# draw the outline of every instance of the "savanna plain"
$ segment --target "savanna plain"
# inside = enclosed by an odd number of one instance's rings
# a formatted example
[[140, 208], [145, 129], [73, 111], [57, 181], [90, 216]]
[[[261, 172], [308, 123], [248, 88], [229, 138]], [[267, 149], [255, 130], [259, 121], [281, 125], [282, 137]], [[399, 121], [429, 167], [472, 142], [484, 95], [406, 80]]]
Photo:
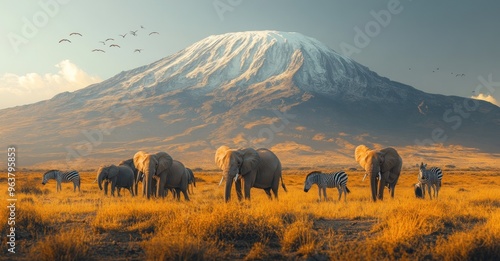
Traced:
[[[80, 172], [82, 177], [81, 192], [73, 192], [73, 183], [63, 183], [62, 192], [57, 193], [54, 179], [44, 186], [41, 182], [43, 171], [18, 172], [16, 187], [17, 206], [16, 213], [16, 254], [8, 253], [6, 244], [8, 208], [0, 208], [2, 251], [0, 259], [5, 260], [498, 260], [500, 253], [500, 171], [488, 169], [444, 169], [443, 185], [437, 199], [415, 199], [412, 185], [417, 182], [418, 168], [403, 170], [395, 192], [395, 198], [391, 200], [386, 189], [383, 201], [371, 202], [369, 180], [362, 181], [364, 171], [345, 171], [349, 174], [347, 203], [338, 200], [337, 189], [328, 189], [328, 202], [318, 202], [318, 191], [315, 185], [307, 194], [303, 190], [305, 175], [312, 170], [285, 170], [283, 176], [288, 192], [279, 187], [279, 200], [269, 201], [263, 190], [253, 188], [251, 201], [238, 202], [234, 191], [230, 203], [224, 203], [223, 186], [218, 187], [221, 172], [196, 170], [196, 186], [189, 202], [173, 200], [171, 193], [164, 199], [147, 200], [142, 197], [131, 197], [128, 191], [122, 189], [120, 197], [104, 196], [94, 181], [95, 171]], [[0, 194], [7, 196], [7, 173], [0, 173]]]

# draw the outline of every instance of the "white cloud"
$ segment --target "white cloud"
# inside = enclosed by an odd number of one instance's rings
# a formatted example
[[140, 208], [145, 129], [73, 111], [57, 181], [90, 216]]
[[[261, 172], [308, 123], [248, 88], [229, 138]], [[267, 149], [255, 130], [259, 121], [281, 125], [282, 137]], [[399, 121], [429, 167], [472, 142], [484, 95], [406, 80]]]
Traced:
[[43, 74], [33, 73], [29, 73], [25, 75], [18, 75], [10, 73], [6, 73], [0, 77], [0, 97], [2, 97], [2, 102], [0, 105], [0, 109], [20, 105], [28, 104], [52, 98], [56, 94], [67, 91], [74, 91], [82, 88], [94, 83], [102, 81], [99, 77], [91, 76], [79, 68], [68, 60], [64, 60], [55, 65], [59, 70], [57, 73], [49, 73]]
[[471, 98], [481, 100], [487, 101], [498, 106], [500, 106], [500, 104], [496, 98], [491, 95], [487, 94], [484, 94], [480, 93], [480, 94], [476, 96], [472, 96]]

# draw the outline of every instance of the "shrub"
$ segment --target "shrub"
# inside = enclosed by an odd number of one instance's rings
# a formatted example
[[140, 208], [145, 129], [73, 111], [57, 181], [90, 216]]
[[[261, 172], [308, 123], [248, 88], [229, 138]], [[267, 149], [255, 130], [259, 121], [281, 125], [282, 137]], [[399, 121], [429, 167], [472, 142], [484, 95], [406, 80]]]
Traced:
[[315, 249], [317, 233], [312, 229], [313, 223], [307, 219], [304, 218], [293, 223], [285, 228], [285, 230], [281, 239], [281, 244], [284, 251], [293, 252], [297, 251], [301, 254], [306, 255], [311, 253]]
[[31, 260], [76, 260], [74, 261], [83, 260], [89, 260], [90, 246], [91, 239], [88, 235], [88, 233], [82, 229], [75, 229], [69, 231], [57, 233], [58, 234], [47, 236], [36, 244], [31, 250], [29, 255]]

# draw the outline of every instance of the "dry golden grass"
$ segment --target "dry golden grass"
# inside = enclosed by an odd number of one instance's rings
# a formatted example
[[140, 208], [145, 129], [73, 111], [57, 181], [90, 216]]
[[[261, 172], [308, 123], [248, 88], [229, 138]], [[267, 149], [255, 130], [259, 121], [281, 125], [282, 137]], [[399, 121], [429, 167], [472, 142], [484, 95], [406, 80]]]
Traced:
[[[252, 201], [238, 202], [233, 192], [233, 201], [226, 204], [223, 199], [223, 188], [217, 186], [220, 176], [218, 172], [196, 173], [197, 187], [189, 202], [173, 200], [170, 195], [166, 200], [147, 200], [141, 197], [132, 198], [126, 191], [120, 198], [104, 196], [94, 183], [95, 173], [82, 172], [82, 192], [73, 192], [72, 184], [63, 184], [63, 192], [56, 193], [53, 179], [45, 186], [40, 185], [41, 173], [18, 173], [16, 226], [18, 254], [9, 254], [4, 247], [1, 254], [9, 259], [74, 260], [84, 259], [143, 260], [282, 260], [309, 258], [337, 260], [394, 260], [398, 259], [453, 260], [493, 260], [500, 255], [500, 171], [477, 171], [445, 170], [439, 200], [421, 200], [414, 197], [412, 187], [416, 180], [416, 171], [403, 172], [397, 187], [395, 200], [387, 196], [383, 202], [371, 203], [368, 181], [362, 182], [363, 172], [348, 171], [350, 192], [346, 203], [337, 201], [338, 193], [336, 189], [327, 189], [330, 201], [317, 203], [318, 195], [316, 186], [307, 193], [303, 192], [304, 175], [309, 171], [285, 171], [284, 178], [289, 193], [280, 190], [280, 200], [269, 201], [262, 190], [252, 189]], [[8, 213], [5, 207], [0, 209], [0, 219], [6, 220]], [[0, 191], [6, 191], [6, 182], [1, 182]], [[1, 234], [6, 235], [6, 226], [2, 226]], [[7, 238], [1, 237], [3, 247]]]

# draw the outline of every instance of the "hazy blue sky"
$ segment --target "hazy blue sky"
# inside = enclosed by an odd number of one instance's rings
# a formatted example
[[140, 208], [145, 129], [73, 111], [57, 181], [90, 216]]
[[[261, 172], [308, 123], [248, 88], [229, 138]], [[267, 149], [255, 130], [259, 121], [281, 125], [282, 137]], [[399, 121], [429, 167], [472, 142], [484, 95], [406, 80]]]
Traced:
[[[466, 1], [446, 0], [440, 1], [382, 0], [362, 1], [358, 0], [346, 1], [323, 0], [319, 1], [210, 0], [202, 1], [135, 1], [113, 0], [101, 1], [41, 0], [33, 1], [1, 0], [0, 17], [0, 94], [2, 101], [0, 108], [51, 98], [54, 94], [67, 90], [71, 91], [108, 78], [120, 72], [156, 61], [210, 35], [237, 31], [264, 30], [295, 31], [317, 39], [341, 54], [344, 46], [352, 46], [358, 49], [350, 57], [381, 75], [428, 92], [470, 97], [477, 85], [481, 84], [480, 77], [487, 79], [490, 74], [493, 82], [500, 82], [500, 15], [500, 1]], [[500, 86], [492, 91], [483, 87], [483, 93], [500, 100]], [[110, 37], [122, 48], [111, 48], [98, 43]], [[359, 30], [366, 32], [368, 26], [369, 43], [360, 41]], [[390, 22], [385, 15], [381, 23], [374, 17], [373, 13], [390, 14]], [[72, 32], [80, 32], [84, 37], [68, 36]], [[70, 39], [72, 43], [57, 43], [62, 38]], [[106, 53], [90, 52], [95, 48], [102, 48]], [[130, 35], [130, 30], [138, 30], [136, 37]], [[141, 53], [133, 53], [134, 49], [143, 49]], [[147, 35], [156, 30], [160, 35]], [[125, 39], [117, 35], [127, 33]], [[465, 75], [456, 77], [457, 73]]]

